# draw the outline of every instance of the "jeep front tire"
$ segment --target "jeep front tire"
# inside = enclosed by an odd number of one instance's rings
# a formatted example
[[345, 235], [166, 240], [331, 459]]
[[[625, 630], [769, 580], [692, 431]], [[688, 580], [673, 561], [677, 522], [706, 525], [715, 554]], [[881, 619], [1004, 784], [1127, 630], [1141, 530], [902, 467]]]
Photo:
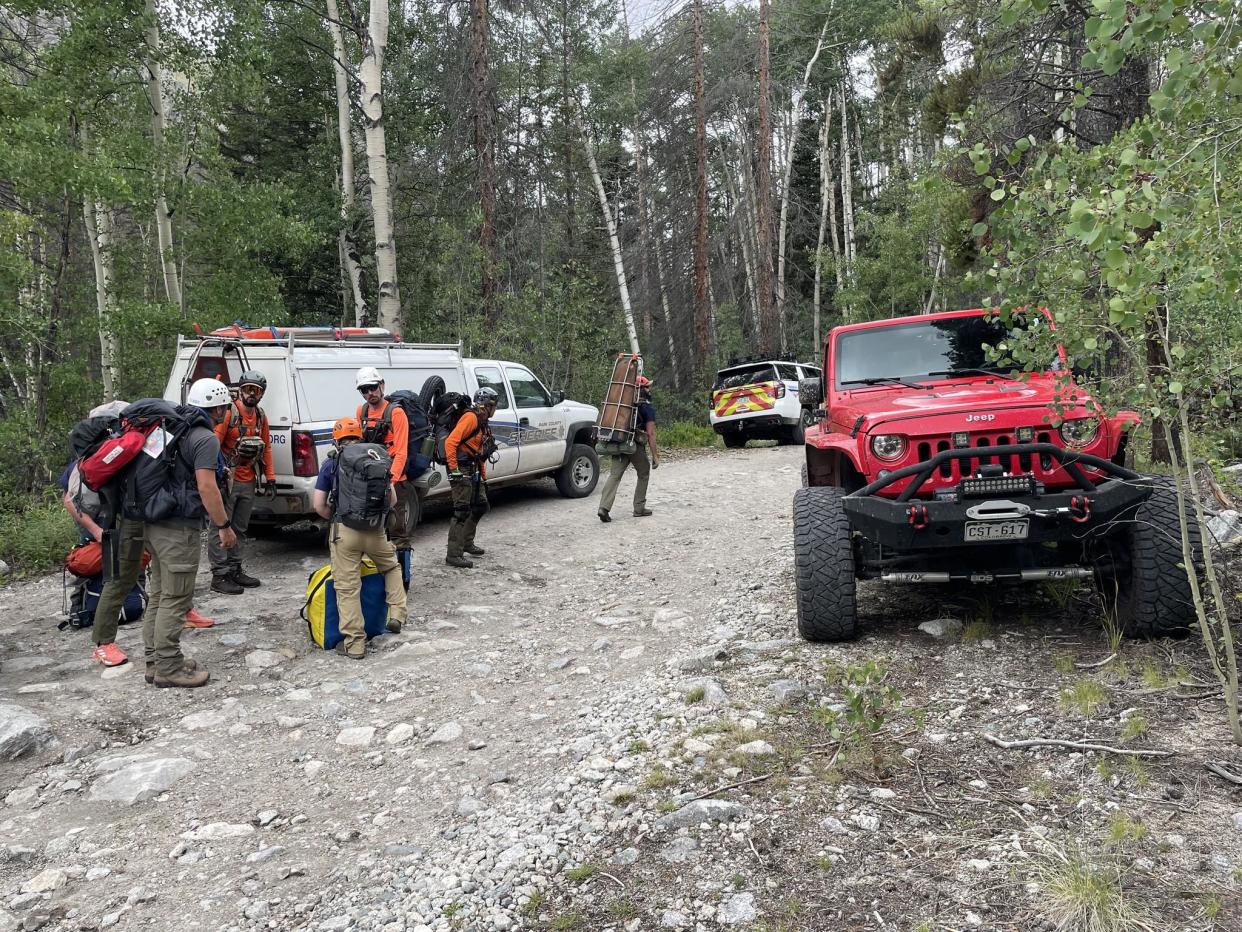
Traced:
[[[1150, 497], [1131, 512], [1120, 516], [1117, 522], [1122, 528], [1100, 541], [1095, 560], [1096, 585], [1106, 614], [1129, 638], [1149, 638], [1185, 635], [1197, 621], [1190, 581], [1184, 564], [1175, 480], [1167, 476], [1149, 476], [1152, 489]], [[1193, 560], [1197, 563], [1202, 553], [1198, 525], [1191, 517], [1189, 527]]]
[[849, 640], [855, 636], [857, 618], [855, 568], [851, 527], [843, 506], [844, 490], [834, 487], [809, 487], [796, 490], [793, 507], [796, 590], [799, 634], [808, 641], [817, 642]]

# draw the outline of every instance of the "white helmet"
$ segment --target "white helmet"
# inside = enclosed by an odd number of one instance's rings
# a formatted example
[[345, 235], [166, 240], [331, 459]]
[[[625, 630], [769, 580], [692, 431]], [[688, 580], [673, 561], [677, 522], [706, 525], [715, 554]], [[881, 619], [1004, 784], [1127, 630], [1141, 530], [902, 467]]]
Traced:
[[360, 387], [364, 385], [375, 385], [383, 382], [384, 380], [377, 368], [372, 366], [364, 366], [359, 369], [356, 374], [356, 387]]
[[229, 404], [231, 400], [227, 386], [218, 380], [209, 378], [202, 378], [195, 381], [190, 387], [186, 397], [186, 403], [192, 406], [207, 409], [223, 406]]

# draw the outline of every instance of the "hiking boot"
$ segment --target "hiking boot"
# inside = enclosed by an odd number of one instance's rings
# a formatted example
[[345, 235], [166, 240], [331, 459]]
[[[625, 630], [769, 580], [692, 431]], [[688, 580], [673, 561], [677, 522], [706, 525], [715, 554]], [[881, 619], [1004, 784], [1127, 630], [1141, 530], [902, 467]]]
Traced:
[[340, 641], [334, 648], [335, 652], [351, 660], [361, 661], [365, 659], [365, 646], [362, 651], [356, 652], [351, 652], [347, 649], [344, 641]]
[[[145, 681], [148, 685], [153, 684], [155, 676], [155, 664], [151, 662], [147, 662], [144, 677]], [[197, 662], [191, 658], [183, 658], [183, 669], [198, 670], [199, 666]]]
[[634, 516], [641, 517], [651, 516], [654, 514], [650, 509], [645, 508], [634, 511]]
[[485, 554], [486, 550], [472, 543], [464, 546], [464, 552], [473, 556], [480, 556]]
[[448, 556], [445, 561], [447, 565], [460, 568], [472, 568], [474, 564], [472, 561], [461, 556]]
[[597, 511], [597, 515], [602, 523], [609, 523], [611, 520], [608, 510], [601, 509]]
[[93, 652], [92, 659], [105, 667], [114, 667], [122, 665], [128, 662], [128, 658], [124, 651], [113, 642], [97, 645]]
[[231, 574], [230, 578], [236, 583], [244, 588], [253, 588], [258, 587], [262, 584], [259, 579], [249, 575], [239, 568]]
[[230, 576], [214, 575], [210, 588], [216, 592], [233, 595], [242, 594], [245, 590]]
[[159, 688], [196, 688], [204, 685], [210, 680], [210, 673], [205, 669], [197, 666], [192, 667], [187, 664], [182, 666], [176, 673], [166, 676], [156, 673], [153, 678], [153, 685]]
[[192, 608], [186, 613], [185, 620], [185, 627], [195, 629], [204, 629], [213, 627], [215, 623], [214, 619], [204, 616], [196, 610]]
[[390, 633], [395, 635], [400, 633], [403, 626], [402, 621], [391, 617], [386, 620], [386, 630]]

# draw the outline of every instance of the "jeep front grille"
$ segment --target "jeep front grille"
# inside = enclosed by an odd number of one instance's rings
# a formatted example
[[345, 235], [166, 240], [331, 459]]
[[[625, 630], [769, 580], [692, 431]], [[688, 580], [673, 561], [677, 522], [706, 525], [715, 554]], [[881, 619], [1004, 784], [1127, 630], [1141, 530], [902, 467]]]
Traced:
[[[985, 448], [1018, 443], [1011, 433], [971, 433], [971, 445], [980, 451], [979, 455], [965, 459], [951, 460], [939, 466], [937, 474], [945, 482], [935, 482], [935, 475], [929, 486], [944, 487], [955, 485], [961, 480], [972, 476], [981, 465], [998, 464], [1008, 473], [1033, 475], [1036, 480], [1043, 483], [1064, 484], [1070, 480], [1056, 465], [1051, 456], [1043, 455], [1033, 457], [1029, 454], [1002, 456], [988, 455]], [[950, 438], [917, 440], [912, 444], [914, 457], [899, 465], [907, 465], [928, 460], [937, 453], [952, 449]], [[1065, 446], [1055, 431], [1038, 431], [1035, 442]]]

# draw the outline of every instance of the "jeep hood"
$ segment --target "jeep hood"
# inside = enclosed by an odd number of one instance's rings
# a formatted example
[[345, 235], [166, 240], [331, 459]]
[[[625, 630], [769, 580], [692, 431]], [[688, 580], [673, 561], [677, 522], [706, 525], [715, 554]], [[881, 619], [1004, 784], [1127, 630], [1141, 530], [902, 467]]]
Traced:
[[[1037, 377], [1024, 381], [982, 377], [977, 380], [956, 380], [927, 383], [928, 389], [913, 389], [900, 385], [856, 389], [840, 396], [833, 407], [831, 421], [851, 432], [859, 418], [863, 418], [862, 431], [869, 432], [876, 424], [928, 418], [941, 415], [998, 414], [1002, 411], [1030, 410], [1032, 426], [1041, 423], [1054, 399], [1057, 381], [1048, 377]], [[1080, 417], [1087, 412], [1081, 404], [1069, 408]], [[1084, 391], [1081, 397], [1085, 402], [1088, 397]]]

